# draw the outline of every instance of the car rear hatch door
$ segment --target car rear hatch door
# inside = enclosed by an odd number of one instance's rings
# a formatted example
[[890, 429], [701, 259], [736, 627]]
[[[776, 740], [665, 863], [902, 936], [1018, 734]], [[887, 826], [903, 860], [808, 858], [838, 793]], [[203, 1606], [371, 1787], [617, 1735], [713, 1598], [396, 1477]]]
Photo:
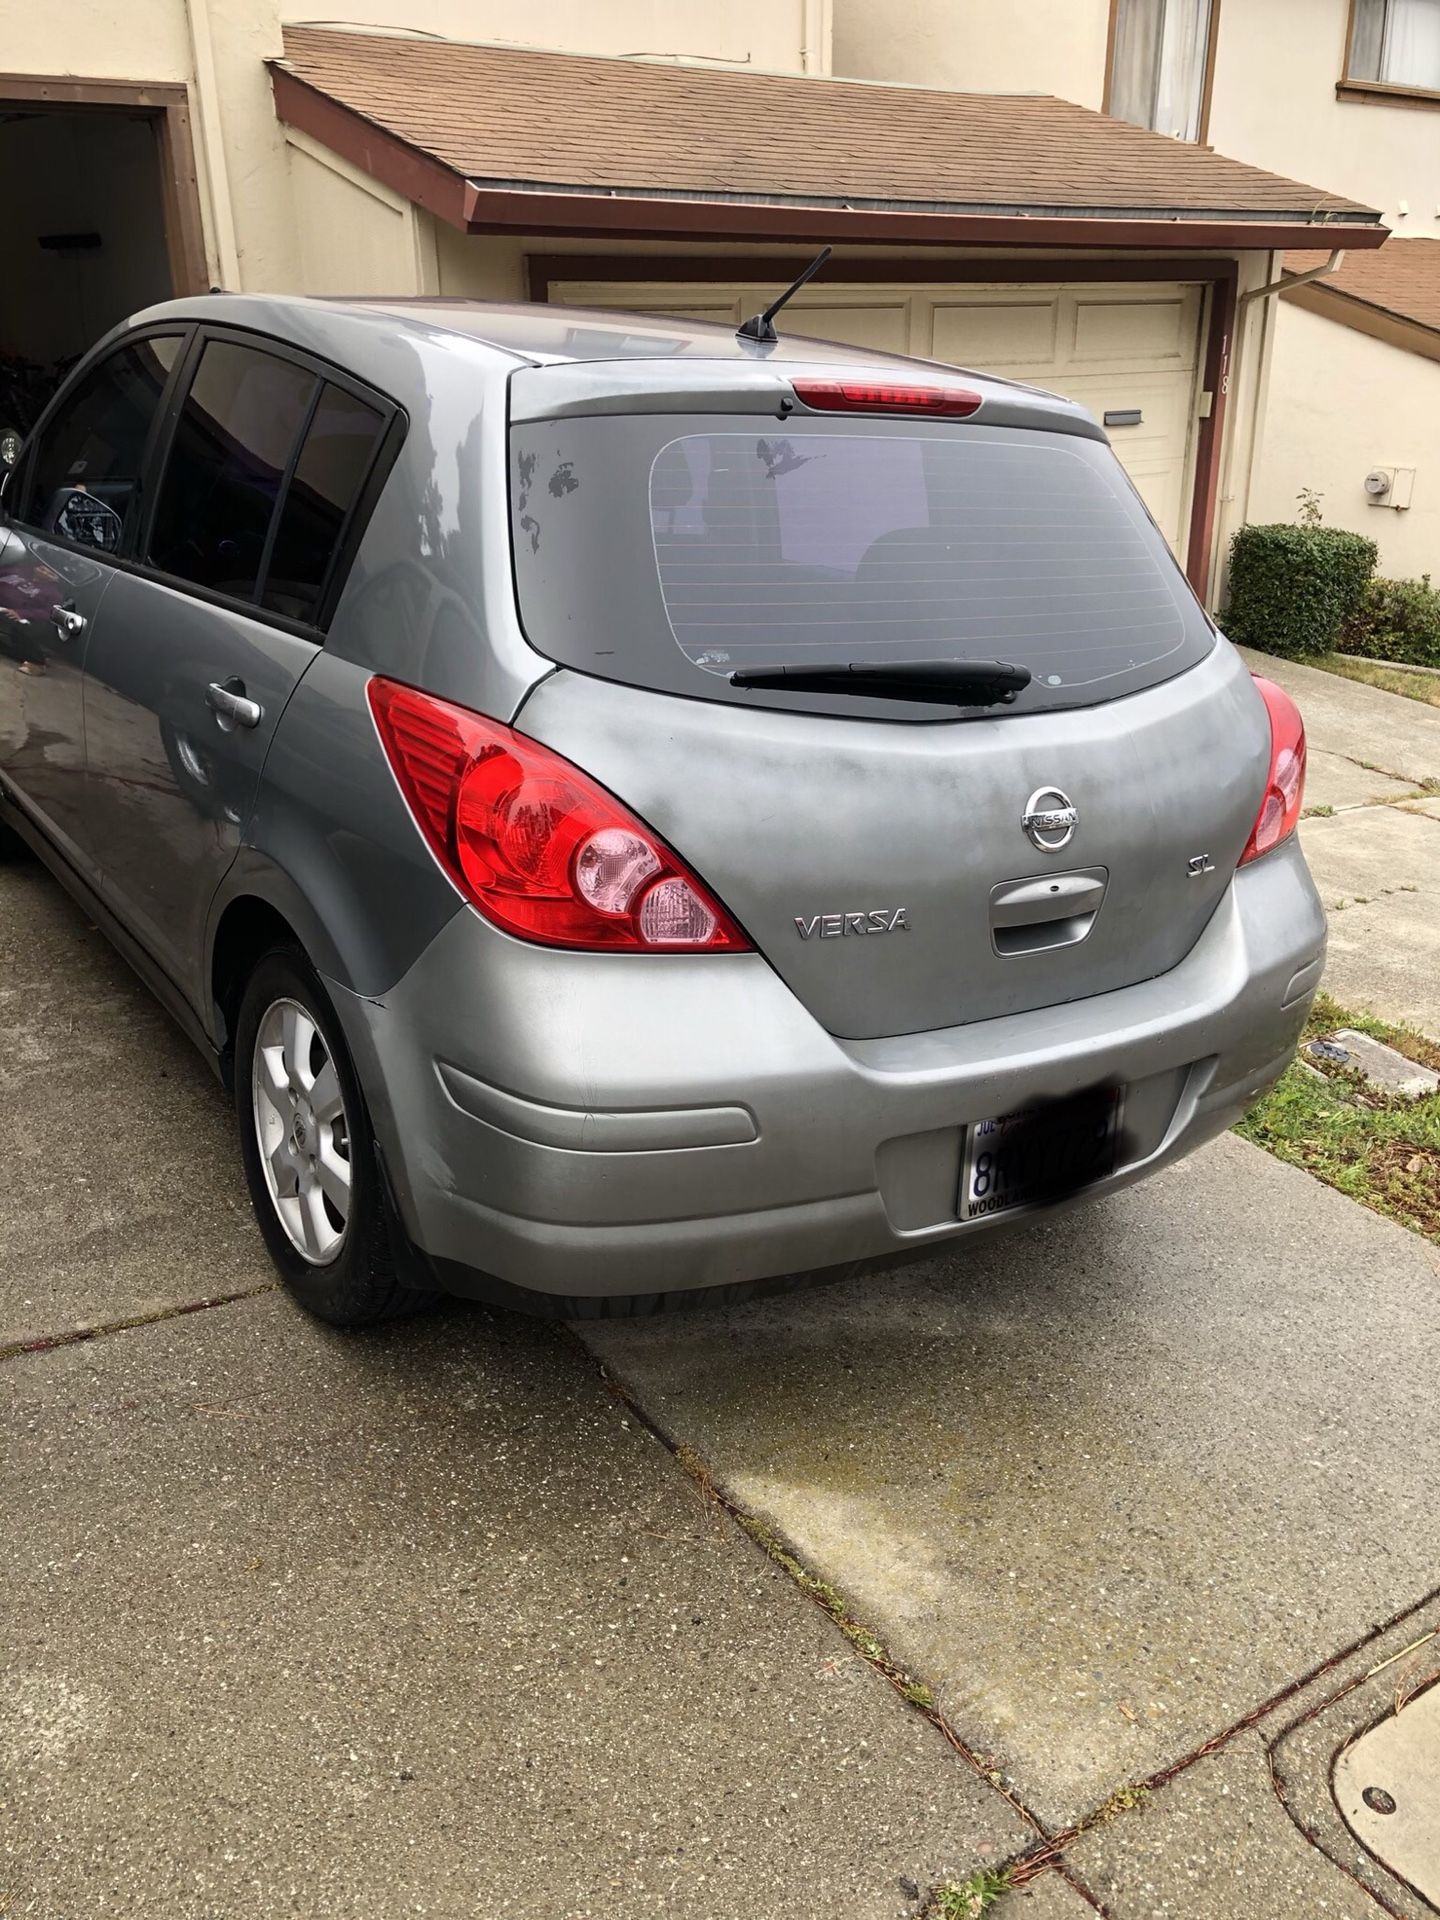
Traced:
[[[1269, 756], [1266, 714], [1237, 655], [1214, 634], [1108, 448], [1067, 409], [1058, 430], [1002, 392], [989, 421], [834, 420], [734, 418], [710, 394], [695, 411], [548, 414], [512, 423], [512, 503], [520, 613], [530, 642], [568, 668], [538, 685], [519, 715], [519, 728], [575, 761], [644, 817], [719, 896], [801, 1000], [832, 1033], [861, 1039], [946, 1026], [1102, 994], [1168, 970], [1192, 948], [1228, 884], [1257, 811]], [[972, 707], [735, 686], [730, 673], [759, 663], [896, 660], [1005, 658], [1028, 666], [1033, 680], [1011, 703]]]

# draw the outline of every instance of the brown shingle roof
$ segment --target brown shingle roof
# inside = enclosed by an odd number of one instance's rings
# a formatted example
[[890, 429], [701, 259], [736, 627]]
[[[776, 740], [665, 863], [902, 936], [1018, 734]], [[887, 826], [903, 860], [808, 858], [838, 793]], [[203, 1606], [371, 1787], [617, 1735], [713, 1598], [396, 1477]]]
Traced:
[[[1348, 254], [1338, 272], [1312, 284], [1316, 291], [1327, 290], [1431, 330], [1440, 331], [1440, 239], [1393, 239], [1374, 253]], [[1286, 271], [1305, 271], [1326, 262], [1328, 252], [1293, 251], [1286, 254]]]
[[508, 192], [563, 191], [762, 205], [800, 201], [813, 206], [922, 212], [1229, 220], [1287, 224], [1340, 222], [1375, 229], [1379, 216], [1359, 204], [1047, 96], [977, 94], [672, 65], [310, 28], [287, 28], [275, 91], [285, 112], [284, 73], [469, 182]]

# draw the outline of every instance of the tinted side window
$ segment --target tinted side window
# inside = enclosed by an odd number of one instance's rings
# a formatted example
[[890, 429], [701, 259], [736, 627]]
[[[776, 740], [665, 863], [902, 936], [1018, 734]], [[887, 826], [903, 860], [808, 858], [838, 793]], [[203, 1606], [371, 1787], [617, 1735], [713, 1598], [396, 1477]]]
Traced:
[[300, 620], [314, 619], [336, 548], [372, 461], [383, 422], [379, 411], [328, 382], [322, 391], [287, 492], [261, 595], [262, 606]]
[[188, 582], [243, 599], [254, 598], [270, 526], [290, 459], [309, 412], [318, 381], [314, 374], [260, 350], [216, 339], [205, 346], [176, 425], [151, 532], [148, 558], [155, 566]]
[[117, 349], [86, 374], [49, 422], [28, 459], [28, 483], [20, 517], [35, 528], [113, 553], [135, 514], [145, 444], [169, 374], [181, 349], [182, 335], [144, 338]]

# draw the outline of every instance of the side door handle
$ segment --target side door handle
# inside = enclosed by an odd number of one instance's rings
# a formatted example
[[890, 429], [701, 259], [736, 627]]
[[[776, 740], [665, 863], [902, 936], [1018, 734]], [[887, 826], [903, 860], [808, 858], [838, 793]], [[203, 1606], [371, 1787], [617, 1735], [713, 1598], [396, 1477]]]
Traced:
[[206, 701], [222, 730], [229, 731], [236, 727], [253, 728], [259, 725], [263, 717], [263, 710], [260, 704], [246, 696], [243, 682], [233, 681], [210, 683], [206, 690]]
[[68, 639], [78, 637], [85, 629], [87, 625], [86, 617], [78, 612], [73, 601], [54, 605], [50, 609], [50, 619], [62, 638]]

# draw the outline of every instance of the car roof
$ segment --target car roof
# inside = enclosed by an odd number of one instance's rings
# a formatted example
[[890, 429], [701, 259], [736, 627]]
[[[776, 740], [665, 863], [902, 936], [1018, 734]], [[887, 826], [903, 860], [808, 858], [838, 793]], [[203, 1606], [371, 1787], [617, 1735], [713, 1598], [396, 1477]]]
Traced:
[[430, 326], [463, 333], [536, 362], [574, 362], [692, 357], [753, 363], [781, 359], [899, 367], [916, 364], [902, 356], [806, 337], [799, 312], [793, 332], [778, 321], [779, 341], [767, 346], [739, 338], [735, 328], [682, 315], [546, 305], [416, 297], [337, 303], [381, 310], [403, 320], [412, 316]]
[[795, 331], [784, 329], [785, 315], [779, 316], [780, 340], [767, 346], [741, 339], [734, 328], [682, 316], [432, 296], [317, 296], [217, 293], [167, 301], [133, 317], [132, 323], [181, 318], [273, 327], [283, 337], [327, 316], [366, 319], [382, 316], [400, 330], [429, 336], [439, 332], [459, 335], [533, 364], [649, 359], [699, 358], [753, 365], [777, 361], [885, 367], [895, 371], [926, 364], [954, 376], [957, 367], [804, 336], [797, 313]]
[[126, 325], [189, 321], [252, 329], [331, 358], [403, 400], [396, 378], [405, 349], [467, 342], [467, 350], [504, 373], [521, 368], [549, 369], [574, 395], [573, 407], [555, 399], [559, 411], [582, 410], [601, 394], [668, 391], [680, 396], [748, 387], [772, 390], [802, 366], [824, 371], [847, 367], [905, 382], [923, 368], [929, 380], [961, 378], [983, 394], [989, 423], [1050, 427], [1104, 438], [1090, 415], [1074, 402], [1020, 382], [951, 365], [781, 332], [773, 345], [741, 339], [734, 328], [680, 316], [427, 296], [323, 297], [261, 293], [213, 294], [172, 300], [138, 314]]

